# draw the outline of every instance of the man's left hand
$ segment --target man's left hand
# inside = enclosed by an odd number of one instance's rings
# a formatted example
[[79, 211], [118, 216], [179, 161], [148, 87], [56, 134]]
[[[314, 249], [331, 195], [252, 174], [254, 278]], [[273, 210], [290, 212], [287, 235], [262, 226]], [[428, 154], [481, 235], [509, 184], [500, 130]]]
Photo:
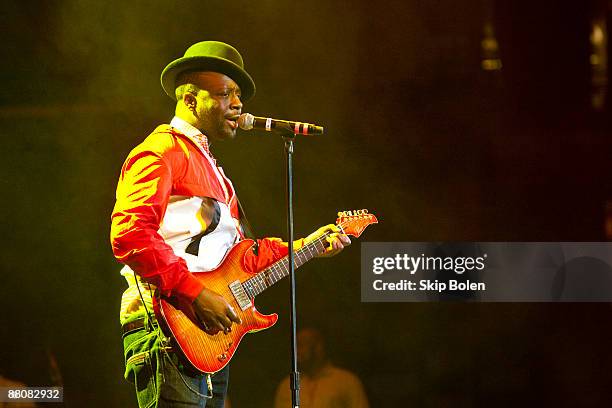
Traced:
[[342, 251], [347, 246], [351, 244], [349, 237], [341, 232], [340, 228], [333, 224], [329, 224], [318, 229], [304, 239], [304, 246], [323, 236], [328, 232], [333, 232], [326, 237], [327, 244], [325, 252], [318, 257], [330, 257], [335, 255]]

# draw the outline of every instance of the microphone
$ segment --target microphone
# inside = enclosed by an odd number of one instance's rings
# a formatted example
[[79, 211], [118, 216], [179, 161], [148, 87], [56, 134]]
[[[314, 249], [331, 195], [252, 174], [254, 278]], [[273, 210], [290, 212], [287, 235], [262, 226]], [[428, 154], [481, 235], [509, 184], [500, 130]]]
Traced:
[[248, 113], [242, 113], [238, 119], [238, 126], [244, 130], [258, 129], [283, 133], [288, 133], [307, 135], [315, 135], [324, 133], [324, 128], [316, 125], [307, 123], [281, 120], [254, 116]]

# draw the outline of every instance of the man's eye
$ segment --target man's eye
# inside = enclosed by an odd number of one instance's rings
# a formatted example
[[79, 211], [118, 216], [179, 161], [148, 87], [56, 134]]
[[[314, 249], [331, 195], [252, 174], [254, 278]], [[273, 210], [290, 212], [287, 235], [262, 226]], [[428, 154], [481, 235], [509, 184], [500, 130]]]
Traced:
[[[230, 96], [234, 93], [229, 91], [228, 91], [226, 92], [221, 92], [217, 95], [224, 98], [232, 97]], [[236, 94], [236, 95], [240, 100], [241, 98], [241, 94]]]

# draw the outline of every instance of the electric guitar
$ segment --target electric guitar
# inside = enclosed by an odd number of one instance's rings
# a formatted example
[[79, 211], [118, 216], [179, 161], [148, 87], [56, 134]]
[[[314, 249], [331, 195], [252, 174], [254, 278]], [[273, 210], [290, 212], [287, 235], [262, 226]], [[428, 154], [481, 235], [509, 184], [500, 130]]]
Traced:
[[[245, 253], [251, 249], [255, 241], [247, 239], [238, 243], [230, 249], [219, 266], [214, 271], [193, 273], [207, 288], [221, 295], [230, 303], [243, 324], [233, 324], [231, 332], [211, 335], [205, 332], [194, 312], [192, 306], [173, 297], [164, 297], [154, 296], [154, 311], [165, 335], [173, 337], [184, 355], [194, 368], [204, 373], [214, 373], [222, 369], [228, 364], [245, 334], [267, 329], [277, 322], [278, 314], [264, 315], [257, 311], [253, 303], [256, 296], [289, 274], [289, 259], [288, 255], [262, 270], [254, 274], [245, 271], [242, 261]], [[378, 222], [375, 216], [365, 210], [339, 212], [336, 224], [345, 234], [358, 237], [368, 225]], [[296, 268], [326, 251], [326, 239], [332, 232], [328, 232], [319, 238], [299, 249], [294, 251], [294, 262]]]

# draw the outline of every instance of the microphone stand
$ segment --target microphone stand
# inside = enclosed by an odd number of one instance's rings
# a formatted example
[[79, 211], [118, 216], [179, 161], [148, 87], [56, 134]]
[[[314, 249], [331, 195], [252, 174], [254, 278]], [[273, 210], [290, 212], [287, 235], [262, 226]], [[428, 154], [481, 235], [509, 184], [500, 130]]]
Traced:
[[296, 301], [295, 297], [296, 291], [295, 271], [294, 252], [293, 248], [294, 240], [293, 217], [293, 144], [296, 135], [288, 130], [283, 136], [285, 143], [286, 160], [287, 170], [286, 174], [287, 184], [287, 217], [288, 239], [289, 270], [290, 284], [290, 307], [291, 353], [291, 363], [290, 384], [293, 408], [299, 408], [300, 376], [297, 365], [297, 349], [296, 326]]

